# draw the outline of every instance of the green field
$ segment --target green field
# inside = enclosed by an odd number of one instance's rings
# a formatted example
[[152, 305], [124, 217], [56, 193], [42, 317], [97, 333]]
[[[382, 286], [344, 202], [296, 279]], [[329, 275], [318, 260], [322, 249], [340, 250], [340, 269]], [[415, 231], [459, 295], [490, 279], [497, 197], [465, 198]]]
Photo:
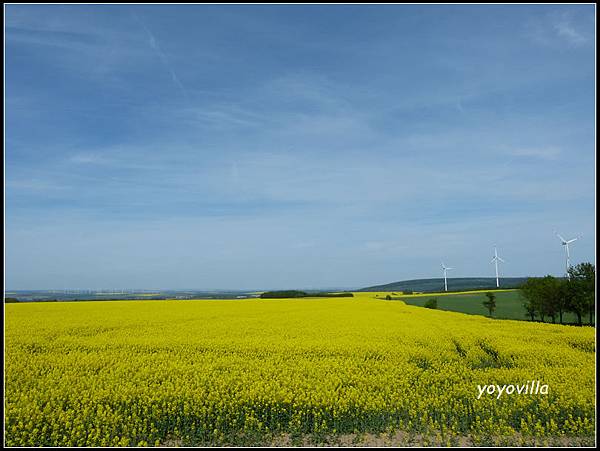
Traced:
[[[488, 310], [483, 306], [483, 302], [487, 299], [483, 291], [471, 293], [448, 294], [442, 293], [433, 293], [414, 295], [409, 295], [391, 296], [395, 300], [401, 300], [410, 305], [423, 306], [430, 298], [436, 298], [439, 310], [453, 311], [470, 314], [489, 316]], [[504, 291], [495, 291], [497, 307], [493, 317], [502, 319], [528, 320], [523, 304], [523, 299], [519, 290], [508, 290]], [[565, 313], [562, 320], [566, 323], [576, 323], [577, 319], [576, 315], [569, 313]], [[551, 322], [551, 318], [545, 318], [546, 322]]]

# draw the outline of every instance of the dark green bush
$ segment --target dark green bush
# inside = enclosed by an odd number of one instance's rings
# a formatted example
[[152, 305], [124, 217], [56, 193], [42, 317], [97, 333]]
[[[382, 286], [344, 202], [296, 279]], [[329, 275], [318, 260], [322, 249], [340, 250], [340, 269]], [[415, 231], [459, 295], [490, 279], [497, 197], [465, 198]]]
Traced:
[[425, 308], [433, 309], [437, 309], [437, 298], [430, 298], [424, 305]]

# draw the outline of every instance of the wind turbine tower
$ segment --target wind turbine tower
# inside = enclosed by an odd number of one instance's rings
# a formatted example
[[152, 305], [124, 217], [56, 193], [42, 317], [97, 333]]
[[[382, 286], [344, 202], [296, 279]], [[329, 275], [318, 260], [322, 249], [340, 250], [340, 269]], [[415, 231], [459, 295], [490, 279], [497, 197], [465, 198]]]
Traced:
[[498, 247], [494, 246], [494, 256], [490, 262], [495, 263], [496, 281], [496, 285], [498, 289], [499, 287], [499, 276], [498, 265], [498, 261], [505, 263], [503, 259], [498, 256], [497, 252], [497, 248]]
[[565, 246], [566, 256], [566, 260], [565, 273], [568, 279], [569, 278], [570, 278], [568, 271], [570, 266], [570, 259], [569, 244], [579, 239], [579, 237], [574, 238], [569, 240], [564, 239], [560, 234], [556, 233], [556, 234], [561, 241], [561, 245]]
[[445, 290], [447, 293], [447, 272], [448, 270], [452, 270], [454, 268], [449, 267], [446, 267], [443, 262], [442, 262], [441, 266], [443, 270], [444, 282]]

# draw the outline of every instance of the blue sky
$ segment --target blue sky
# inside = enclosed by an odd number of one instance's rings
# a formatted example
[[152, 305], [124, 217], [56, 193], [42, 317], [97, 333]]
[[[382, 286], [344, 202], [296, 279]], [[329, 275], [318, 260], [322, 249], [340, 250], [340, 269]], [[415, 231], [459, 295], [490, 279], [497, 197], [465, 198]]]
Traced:
[[507, 276], [562, 274], [565, 254], [554, 231], [569, 237], [582, 235], [572, 248], [572, 262], [595, 261], [595, 11], [594, 5], [473, 6], [165, 5], [6, 5], [5, 10], [5, 111], [6, 287], [10, 289], [117, 288], [275, 288], [358, 287], [406, 279], [441, 276], [440, 261], [455, 268], [452, 277], [493, 276], [493, 244], [506, 261], [500, 271]]

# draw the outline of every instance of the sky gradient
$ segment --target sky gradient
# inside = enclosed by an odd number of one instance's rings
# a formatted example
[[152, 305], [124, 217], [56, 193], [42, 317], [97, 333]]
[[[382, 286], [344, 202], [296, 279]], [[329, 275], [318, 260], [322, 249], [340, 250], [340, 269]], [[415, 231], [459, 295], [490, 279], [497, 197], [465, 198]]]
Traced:
[[582, 236], [571, 248], [572, 264], [595, 259], [595, 5], [466, 6], [262, 5], [6, 5], [5, 10], [5, 265], [6, 289], [149, 288], [241, 289], [359, 287], [415, 278], [441, 277], [440, 261], [455, 268], [451, 277], [494, 276], [493, 247], [497, 243], [505, 277], [564, 273], [564, 251], [554, 230], [568, 238]]

